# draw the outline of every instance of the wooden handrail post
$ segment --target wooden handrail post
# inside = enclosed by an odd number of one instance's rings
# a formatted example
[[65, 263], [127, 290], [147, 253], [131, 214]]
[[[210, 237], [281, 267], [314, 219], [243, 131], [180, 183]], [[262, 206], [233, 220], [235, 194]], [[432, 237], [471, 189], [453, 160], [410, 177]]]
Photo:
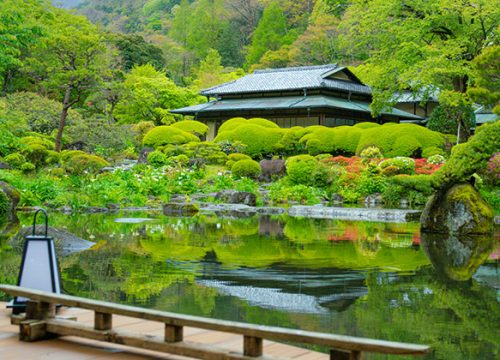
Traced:
[[362, 360], [362, 353], [359, 351], [349, 351], [337, 349], [331, 349], [330, 352], [330, 360]]
[[26, 307], [26, 320], [41, 320], [55, 317], [55, 304], [46, 302], [28, 300]]
[[45, 320], [55, 317], [55, 304], [46, 302], [28, 300], [26, 306], [26, 320], [20, 322], [20, 332], [19, 336], [20, 340], [30, 342], [50, 338], [54, 336], [53, 334], [49, 334], [46, 329], [46, 324]]
[[256, 357], [262, 356], [263, 352], [263, 339], [258, 337], [246, 336], [244, 336], [244, 347], [243, 351], [245, 356], [249, 356]]
[[97, 330], [111, 330], [112, 328], [112, 314], [108, 313], [104, 313], [96, 311], [95, 310], [94, 323], [94, 328]]
[[183, 327], [174, 325], [165, 324], [165, 337], [164, 335], [165, 342], [169, 342], [170, 343], [183, 341]]

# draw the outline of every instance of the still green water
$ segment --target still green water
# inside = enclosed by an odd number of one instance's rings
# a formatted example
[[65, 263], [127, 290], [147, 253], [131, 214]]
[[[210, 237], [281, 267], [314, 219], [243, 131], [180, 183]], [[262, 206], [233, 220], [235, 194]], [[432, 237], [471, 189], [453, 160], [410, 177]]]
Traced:
[[[241, 219], [222, 218], [214, 215], [201, 215], [189, 218], [169, 217], [153, 213], [123, 213], [113, 215], [93, 214], [70, 216], [50, 214], [50, 226], [66, 229], [76, 235], [97, 243], [91, 249], [59, 258], [64, 290], [69, 294], [187, 314], [308, 330], [432, 345], [433, 353], [422, 359], [498, 359], [500, 355], [500, 271], [498, 267], [498, 247], [493, 239], [483, 239], [477, 243], [449, 241], [442, 247], [420, 236], [418, 223], [405, 224], [303, 219], [284, 217], [257, 217]], [[20, 262], [20, 251], [0, 242], [0, 282], [15, 283]], [[406, 359], [400, 356], [395, 357], [367, 354], [366, 359]], [[21, 222], [28, 226], [32, 217], [22, 214]]]

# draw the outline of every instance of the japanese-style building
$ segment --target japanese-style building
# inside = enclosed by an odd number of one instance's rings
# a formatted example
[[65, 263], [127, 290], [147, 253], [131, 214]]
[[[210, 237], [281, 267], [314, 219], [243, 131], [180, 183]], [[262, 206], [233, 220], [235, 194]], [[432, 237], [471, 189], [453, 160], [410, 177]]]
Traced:
[[414, 102], [402, 103], [406, 111], [394, 107], [386, 109], [377, 118], [372, 117], [369, 105], [372, 101], [371, 88], [365, 85], [349, 69], [333, 64], [328, 65], [299, 67], [263, 70], [258, 70], [239, 79], [203, 90], [200, 94], [206, 96], [208, 101], [202, 104], [171, 110], [172, 113], [194, 116], [196, 120], [207, 123], [210, 128], [209, 139], [215, 137], [218, 128], [224, 121], [234, 117], [262, 117], [273, 121], [282, 127], [322, 125], [331, 127], [369, 121], [380, 123], [391, 122], [398, 122], [402, 120], [418, 121], [424, 118], [426, 113]]

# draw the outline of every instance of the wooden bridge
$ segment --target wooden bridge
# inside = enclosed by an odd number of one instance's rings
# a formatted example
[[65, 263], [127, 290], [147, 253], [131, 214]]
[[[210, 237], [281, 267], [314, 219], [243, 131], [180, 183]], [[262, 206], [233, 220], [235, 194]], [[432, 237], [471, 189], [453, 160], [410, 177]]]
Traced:
[[[179, 359], [194, 358], [212, 360], [289, 359], [314, 360], [326, 359], [353, 360], [361, 360], [363, 352], [371, 352], [400, 355], [421, 355], [430, 352], [429, 346], [376, 340], [241, 323], [158, 311], [65, 295], [61, 295], [8, 285], [0, 285], [0, 291], [29, 299], [25, 314], [11, 316], [11, 323], [19, 326], [19, 339], [26, 342], [54, 338], [58, 336], [68, 336], [89, 339], [73, 347], [64, 346], [73, 353], [61, 358], [82, 359], [109, 359], [102, 355], [78, 357], [76, 353], [91, 346], [94, 350], [106, 347], [102, 342], [117, 344], [111, 351], [125, 351], [128, 355], [116, 357], [122, 359], [158, 358], [169, 359]], [[16, 347], [12, 341], [12, 327], [5, 323], [7, 311], [0, 310], [0, 359], [43, 359], [47, 353], [40, 357], [26, 356], [22, 352], [30, 353], [29, 346]], [[275, 342], [269, 340], [321, 346], [331, 349], [329, 355]], [[72, 307], [63, 316], [56, 316], [55, 308], [56, 304]], [[10, 341], [6, 353], [4, 341]], [[57, 339], [63, 347], [65, 343]], [[164, 356], [158, 352], [170, 354]]]

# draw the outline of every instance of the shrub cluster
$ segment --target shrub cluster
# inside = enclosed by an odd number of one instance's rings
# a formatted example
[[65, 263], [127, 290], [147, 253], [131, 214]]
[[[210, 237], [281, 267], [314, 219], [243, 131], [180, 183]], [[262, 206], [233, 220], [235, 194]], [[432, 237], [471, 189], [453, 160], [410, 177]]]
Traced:
[[200, 141], [198, 137], [190, 133], [174, 127], [170, 126], [159, 126], [154, 128], [147, 132], [143, 139], [143, 145], [147, 147], [152, 147], [156, 149], [161, 146], [172, 144], [177, 145], [184, 144], [190, 142], [195, 142]]
[[254, 179], [258, 177], [261, 173], [261, 169], [259, 163], [253, 160], [249, 159], [244, 159], [235, 162], [232, 166], [231, 169], [232, 174], [237, 178], [241, 178], [245, 177]]

